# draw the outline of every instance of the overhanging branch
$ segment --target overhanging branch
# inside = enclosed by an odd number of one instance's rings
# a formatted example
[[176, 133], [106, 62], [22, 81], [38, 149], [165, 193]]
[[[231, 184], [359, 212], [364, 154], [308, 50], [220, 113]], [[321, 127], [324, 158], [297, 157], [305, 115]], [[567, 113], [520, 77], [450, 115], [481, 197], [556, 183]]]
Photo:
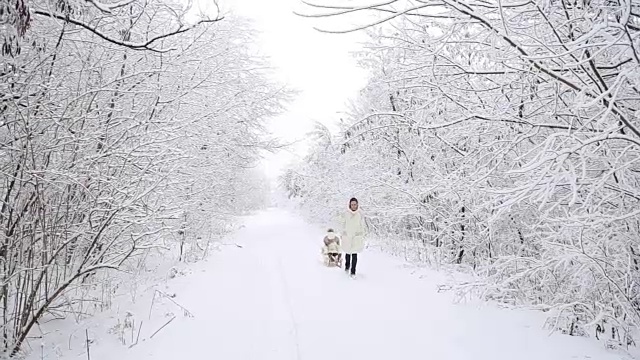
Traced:
[[167, 52], [173, 50], [172, 48], [165, 49], [152, 47], [152, 44], [159, 40], [171, 37], [191, 30], [204, 23], [211, 23], [220, 21], [224, 19], [224, 17], [218, 17], [214, 19], [203, 19], [190, 26], [186, 27], [180, 26], [176, 30], [154, 37], [147, 41], [138, 43], [130, 42], [116, 39], [100, 31], [88, 24], [78, 20], [59, 14], [39, 10], [35, 10], [33, 14], [53, 18], [67, 22], [80, 27], [91, 32], [106, 41], [116, 45], [129, 48], [134, 50], [138, 50], [160, 52]]

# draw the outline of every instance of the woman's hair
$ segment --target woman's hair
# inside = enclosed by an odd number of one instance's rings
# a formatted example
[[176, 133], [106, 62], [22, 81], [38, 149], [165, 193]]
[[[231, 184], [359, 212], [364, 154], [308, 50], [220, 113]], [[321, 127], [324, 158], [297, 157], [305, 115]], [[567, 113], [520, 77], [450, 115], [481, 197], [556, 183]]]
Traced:
[[352, 201], [353, 202], [356, 201], [354, 202], [358, 203], [358, 200], [354, 197], [352, 197], [349, 202], [350, 205]]
[[331, 228], [330, 228], [326, 231], [329, 232], [333, 232], [335, 231]]

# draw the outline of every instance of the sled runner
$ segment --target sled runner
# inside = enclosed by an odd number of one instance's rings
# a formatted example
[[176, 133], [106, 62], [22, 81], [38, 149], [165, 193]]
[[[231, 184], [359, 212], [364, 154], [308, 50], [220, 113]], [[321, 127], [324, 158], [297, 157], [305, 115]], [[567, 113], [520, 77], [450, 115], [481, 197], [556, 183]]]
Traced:
[[342, 265], [342, 254], [339, 252], [328, 252], [327, 247], [323, 247], [322, 250], [323, 262], [325, 266], [330, 267], [341, 267]]

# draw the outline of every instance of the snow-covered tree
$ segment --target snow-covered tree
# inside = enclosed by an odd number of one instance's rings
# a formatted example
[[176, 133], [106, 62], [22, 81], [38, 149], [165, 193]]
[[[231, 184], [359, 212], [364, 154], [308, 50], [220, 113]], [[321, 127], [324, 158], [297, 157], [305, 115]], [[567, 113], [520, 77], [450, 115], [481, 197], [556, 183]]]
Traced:
[[91, 284], [93, 277], [118, 268], [150, 249], [180, 247], [180, 259], [186, 243], [204, 246], [214, 233], [255, 202], [250, 187], [259, 152], [274, 145], [264, 134], [264, 120], [280, 111], [286, 95], [267, 75], [264, 61], [251, 50], [252, 34], [249, 25], [240, 18], [216, 16], [193, 20], [184, 4], [161, 1], [86, 2], [82, 1], [17, 1], [28, 9], [27, 14], [4, 12], [7, 22], [2, 34], [7, 44], [0, 63], [0, 168], [2, 172], [0, 222], [0, 306], [2, 349], [15, 356], [35, 325], [52, 310], [74, 305], [63, 299], [78, 284]]
[[633, 345], [632, 334], [640, 323], [638, 276], [640, 217], [640, 121], [637, 114], [640, 107], [640, 7], [632, 2], [611, 3], [604, 1], [481, 2], [457, 0], [396, 1], [359, 6], [310, 3], [306, 16], [342, 16], [355, 12], [374, 11], [381, 15], [375, 21], [347, 31], [367, 28], [372, 40], [360, 58], [373, 74], [361, 97], [355, 101], [351, 117], [334, 139], [332, 151], [316, 148], [312, 161], [306, 161], [294, 172], [306, 175], [295, 180], [296, 195], [306, 197], [308, 203], [317, 204], [320, 199], [336, 199], [329, 208], [343, 207], [348, 196], [359, 194], [373, 230], [382, 236], [393, 237], [395, 247], [411, 249], [411, 254], [422, 260], [466, 265], [482, 278], [484, 296], [513, 304], [524, 304], [555, 310], [553, 326], [574, 335], [587, 334], [607, 339], [613, 346]]

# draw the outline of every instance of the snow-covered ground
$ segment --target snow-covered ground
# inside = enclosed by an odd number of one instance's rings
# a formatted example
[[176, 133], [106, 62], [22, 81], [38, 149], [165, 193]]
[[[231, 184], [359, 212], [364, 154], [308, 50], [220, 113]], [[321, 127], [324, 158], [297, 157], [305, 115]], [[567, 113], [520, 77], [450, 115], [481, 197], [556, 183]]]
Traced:
[[[502, 309], [488, 304], [453, 304], [451, 293], [437, 293], [437, 286], [442, 280], [442, 274], [412, 267], [396, 258], [371, 250], [365, 251], [359, 258], [357, 280], [349, 279], [341, 269], [323, 267], [320, 258], [320, 246], [323, 230], [284, 210], [271, 209], [246, 218], [246, 225], [227, 240], [221, 251], [213, 254], [207, 260], [190, 266], [190, 273], [177, 276], [139, 295], [135, 304], [126, 301], [113, 310], [76, 324], [66, 320], [47, 324], [49, 334], [44, 337], [42, 348], [36, 348], [37, 341], [30, 341], [32, 352], [28, 359], [155, 360], [196, 359], [333, 360], [350, 359], [525, 360], [558, 360], [581, 359], [605, 360], [628, 359], [625, 355], [604, 349], [602, 344], [590, 339], [549, 333], [542, 329], [545, 315], [531, 311]], [[85, 338], [88, 334], [90, 340], [88, 357]]]

